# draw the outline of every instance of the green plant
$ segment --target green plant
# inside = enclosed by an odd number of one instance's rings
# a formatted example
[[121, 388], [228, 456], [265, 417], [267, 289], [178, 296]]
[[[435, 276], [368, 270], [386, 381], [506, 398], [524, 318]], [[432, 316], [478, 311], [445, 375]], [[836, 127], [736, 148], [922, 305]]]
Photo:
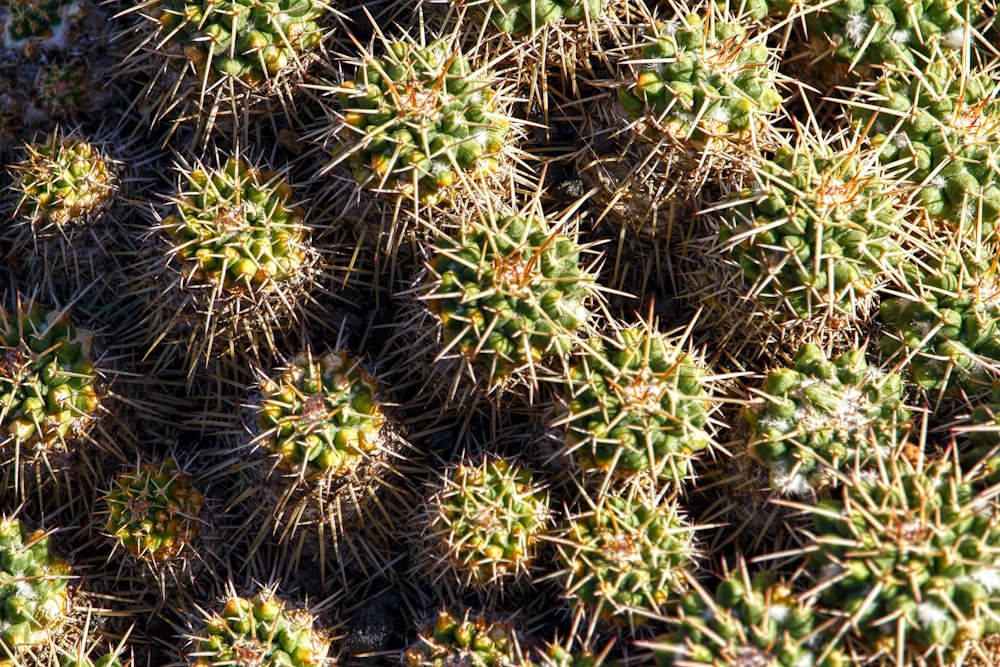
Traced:
[[68, 46], [67, 35], [72, 24], [80, 21], [89, 12], [89, 4], [84, 0], [10, 0], [6, 10], [6, 20], [0, 23], [3, 29], [3, 44], [9, 48], [23, 48], [30, 42], [44, 49], [65, 50]]
[[355, 179], [364, 187], [398, 192], [426, 203], [435, 203], [449, 197], [451, 187], [465, 178], [482, 179], [498, 170], [498, 154], [506, 145], [511, 122], [502, 107], [502, 99], [480, 72], [474, 72], [465, 57], [452, 41], [438, 39], [423, 47], [409, 41], [392, 42], [383, 58], [368, 57], [358, 73], [358, 79], [345, 81], [337, 91], [344, 124], [337, 136], [342, 152], [335, 160], [344, 160], [353, 170]]
[[116, 541], [133, 555], [154, 562], [166, 561], [177, 556], [197, 538], [201, 527], [199, 516], [205, 498], [192, 484], [188, 474], [178, 469], [176, 462], [169, 458], [160, 463], [144, 463], [134, 472], [122, 473], [113, 480], [106, 498], [108, 510], [107, 531]]
[[747, 444], [750, 455], [768, 468], [771, 490], [797, 496], [809, 496], [838, 481], [838, 473], [871, 467], [879, 459], [903, 445], [910, 429], [911, 413], [903, 404], [903, 384], [900, 375], [886, 374], [869, 366], [863, 349], [848, 350], [829, 361], [818, 345], [806, 344], [799, 349], [792, 367], [774, 369], [769, 372], [758, 397], [741, 412], [750, 428]]
[[565, 384], [565, 410], [559, 421], [566, 424], [565, 444], [584, 470], [606, 471], [617, 477], [628, 477], [651, 470], [656, 477], [679, 484], [691, 475], [690, 461], [713, 442], [707, 431], [710, 383], [702, 366], [695, 358], [670, 342], [666, 336], [643, 327], [630, 327], [615, 331], [613, 337], [592, 340], [571, 368]]
[[485, 14], [490, 22], [498, 29], [506, 33], [535, 32], [544, 26], [564, 22], [579, 22], [595, 19], [601, 16], [603, 11], [602, 0], [488, 0], [484, 2], [471, 2], [463, 3]]
[[386, 416], [378, 401], [378, 382], [360, 363], [343, 351], [333, 351], [315, 359], [309, 352], [296, 356], [290, 365], [275, 378], [260, 383], [261, 399], [256, 407], [261, 446], [279, 457], [278, 469], [300, 474], [309, 479], [325, 476], [341, 476], [356, 470], [383, 445]]
[[512, 625], [490, 620], [484, 615], [474, 616], [467, 610], [462, 618], [454, 615], [447, 611], [440, 611], [433, 623], [419, 636], [419, 642], [405, 651], [405, 664], [409, 667], [445, 667], [459, 664], [474, 667], [504, 667], [522, 664], [518, 640]]
[[571, 235], [558, 231], [545, 219], [533, 216], [496, 217], [488, 214], [484, 219], [471, 222], [451, 234], [442, 233], [434, 245], [422, 296], [430, 311], [441, 321], [443, 344], [446, 350], [454, 350], [486, 370], [490, 385], [525, 368], [532, 368], [547, 355], [567, 355], [576, 338], [577, 331], [589, 321], [588, 304], [596, 294], [595, 278], [591, 270], [580, 266], [584, 250]]

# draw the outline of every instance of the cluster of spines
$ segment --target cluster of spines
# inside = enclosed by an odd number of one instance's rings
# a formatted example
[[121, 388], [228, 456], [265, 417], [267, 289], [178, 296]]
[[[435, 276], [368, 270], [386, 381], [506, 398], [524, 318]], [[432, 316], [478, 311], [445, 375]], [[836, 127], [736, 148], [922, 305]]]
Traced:
[[602, 0], [488, 0], [482, 8], [479, 3], [467, 3], [472, 7], [485, 12], [490, 22], [499, 30], [508, 33], [536, 32], [546, 26], [563, 22], [577, 23], [587, 20], [594, 20], [600, 17], [603, 11]]
[[409, 667], [444, 667], [457, 664], [466, 664], [484, 667], [502, 667], [506, 665], [520, 664], [521, 660], [518, 638], [512, 625], [490, 619], [486, 616], [468, 611], [461, 617], [443, 609], [419, 637], [419, 642], [405, 651], [405, 664]]

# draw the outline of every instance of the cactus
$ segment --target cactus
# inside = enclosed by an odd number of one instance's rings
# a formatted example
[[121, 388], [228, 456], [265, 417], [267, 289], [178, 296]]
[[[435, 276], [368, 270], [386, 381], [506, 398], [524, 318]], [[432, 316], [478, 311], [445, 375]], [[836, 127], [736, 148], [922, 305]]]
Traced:
[[98, 93], [91, 80], [90, 74], [85, 64], [76, 61], [52, 65], [39, 70], [35, 83], [35, 90], [40, 106], [53, 117], [62, 118], [70, 117], [91, 106], [93, 99]]
[[169, 458], [160, 463], [144, 463], [134, 472], [122, 473], [113, 480], [106, 499], [108, 509], [107, 532], [132, 555], [154, 563], [169, 560], [177, 556], [196, 539], [200, 531], [199, 515], [205, 498], [192, 484], [188, 474], [178, 469], [176, 462]]
[[485, 3], [468, 3], [468, 5], [485, 14], [490, 22], [498, 29], [507, 33], [535, 32], [545, 26], [562, 22], [580, 22], [596, 19], [602, 15], [602, 0], [489, 0]]
[[838, 473], [871, 467], [879, 456], [884, 457], [904, 444], [910, 429], [911, 412], [902, 403], [902, 378], [895, 374], [886, 375], [868, 365], [862, 349], [849, 350], [829, 361], [818, 346], [808, 343], [799, 350], [792, 367], [774, 369], [768, 373], [759, 398], [743, 408], [742, 414], [750, 428], [747, 444], [750, 455], [769, 469], [770, 486], [774, 492], [800, 496], [809, 496], [838, 481]]
[[499, 169], [498, 153], [505, 147], [511, 123], [502, 106], [501, 98], [479, 72], [473, 72], [464, 55], [450, 41], [438, 39], [423, 47], [409, 41], [392, 42], [384, 58], [369, 58], [359, 70], [358, 79], [345, 81], [337, 91], [344, 124], [337, 134], [342, 149], [336, 161], [344, 160], [353, 170], [354, 178], [364, 187], [397, 192], [425, 203], [436, 203], [449, 197], [454, 185], [466, 177], [479, 181]]
[[481, 586], [503, 585], [510, 580], [516, 581], [530, 571], [536, 559], [539, 540], [547, 529], [550, 518], [548, 495], [536, 484], [530, 471], [502, 459], [488, 460], [478, 466], [460, 465], [442, 480], [444, 485], [428, 502], [424, 540], [437, 569], [451, 572], [460, 583]]
[[91, 7], [85, 0], [11, 0], [7, 7], [5, 17], [0, 14], [0, 25], [3, 31], [3, 45], [10, 49], [15, 48], [25, 50], [25, 54], [32, 54], [34, 49], [39, 47], [45, 50], [66, 50], [69, 45], [68, 37], [70, 29], [86, 16]]
[[470, 223], [453, 235], [441, 234], [434, 246], [423, 296], [429, 309], [441, 322], [445, 350], [453, 349], [485, 370], [491, 386], [525, 368], [532, 368], [547, 355], [567, 355], [576, 337], [576, 332], [590, 320], [588, 305], [596, 293], [595, 278], [589, 269], [579, 266], [584, 250], [571, 235], [557, 231], [544, 219], [532, 216], [498, 217], [488, 214], [484, 219]]
[[778, 308], [782, 318], [809, 320], [828, 317], [848, 322], [867, 317], [872, 295], [905, 254], [901, 244], [908, 209], [893, 187], [893, 176], [879, 166], [876, 155], [862, 153], [856, 144], [834, 149], [834, 139], [816, 140], [803, 131], [794, 147], [783, 146], [756, 171], [757, 187], [743, 190], [727, 213], [719, 238], [730, 260], [738, 264], [744, 284], [755, 301]]
[[584, 470], [607, 471], [615, 477], [628, 477], [650, 470], [658, 478], [679, 484], [691, 475], [690, 461], [713, 442], [706, 430], [708, 417], [709, 381], [703, 368], [697, 360], [671, 343], [666, 336], [642, 327], [630, 327], [615, 332], [613, 338], [594, 340], [571, 368], [566, 384], [565, 409], [560, 421], [566, 424], [565, 444]]
[[66, 440], [82, 435], [99, 414], [101, 378], [92, 363], [92, 337], [90, 332], [74, 326], [65, 311], [48, 311], [34, 302], [20, 302], [12, 312], [0, 306], [0, 355], [0, 443], [42, 453], [64, 448]]
[[769, 141], [772, 135], [771, 116], [779, 109], [782, 99], [775, 86], [777, 76], [776, 61], [762, 38], [750, 35], [745, 28], [724, 14], [703, 16], [693, 13], [683, 16], [677, 23], [656, 23], [648, 30], [641, 53], [642, 68], [634, 83], [619, 89], [617, 98], [629, 116], [638, 122], [637, 129], [641, 135], [653, 140], [664, 139], [687, 150], [707, 151], [714, 157], [730, 158], [730, 166], [737, 163], [739, 154]]
[[847, 664], [847, 657], [832, 643], [833, 639], [819, 622], [814, 604], [795, 591], [790, 584], [769, 571], [762, 571], [751, 577], [744, 565], [720, 581], [713, 594], [696, 582], [680, 603], [676, 629], [650, 643], [657, 667], [703, 664], [724, 667], [739, 665], [767, 665], [771, 667], [800, 667], [806, 665], [821, 667], [839, 667]]
[[332, 351], [315, 360], [308, 352], [295, 357], [290, 365], [275, 378], [264, 380], [260, 385], [261, 397], [256, 409], [258, 413], [257, 424], [261, 432], [259, 443], [279, 458], [278, 467], [282, 471], [297, 473], [308, 479], [326, 476], [342, 476], [356, 470], [383, 445], [386, 417], [378, 401], [378, 381], [365, 370], [360, 361], [351, 357], [344, 351]]
[[0, 664], [20, 663], [30, 648], [51, 642], [68, 620], [70, 612], [70, 598], [68, 588], [70, 569], [66, 562], [51, 553], [50, 537], [43, 531], [30, 532], [18, 519], [2, 517], [0, 521]]
[[846, 630], [871, 650], [883, 651], [903, 658], [902, 665], [919, 656], [933, 656], [943, 664], [967, 642], [981, 640], [985, 635], [1000, 631], [997, 612], [1000, 607], [1000, 529], [997, 524], [996, 499], [989, 493], [976, 493], [977, 477], [965, 474], [949, 457], [927, 461], [893, 458], [885, 459], [876, 471], [854, 475], [835, 498], [821, 501], [812, 509], [813, 531], [804, 531], [803, 549], [809, 554], [809, 566], [822, 600], [843, 617]]
[[188, 655], [189, 663], [196, 667], [207, 667], [224, 664], [255, 665], [262, 667], [316, 667], [331, 664], [327, 658], [329, 640], [323, 631], [315, 627], [316, 618], [307, 611], [291, 607], [271, 590], [263, 589], [250, 598], [231, 596], [223, 602], [221, 610], [206, 617], [204, 631], [193, 638], [194, 650]]
[[407, 667], [445, 667], [459, 664], [474, 667], [510, 667], [523, 664], [520, 654], [520, 648], [514, 628], [508, 624], [490, 620], [483, 615], [473, 617], [470, 611], [466, 611], [463, 617], [456, 616], [445, 610], [438, 613], [436, 620], [419, 636], [419, 642], [406, 650], [404, 659]]
[[643, 624], [648, 617], [662, 615], [687, 589], [684, 571], [694, 567], [697, 551], [694, 541], [694, 530], [683, 517], [676, 502], [656, 500], [634, 489], [628, 495], [620, 497], [605, 496], [592, 510], [569, 519], [557, 540], [562, 582], [567, 595], [594, 618], [631, 626]]

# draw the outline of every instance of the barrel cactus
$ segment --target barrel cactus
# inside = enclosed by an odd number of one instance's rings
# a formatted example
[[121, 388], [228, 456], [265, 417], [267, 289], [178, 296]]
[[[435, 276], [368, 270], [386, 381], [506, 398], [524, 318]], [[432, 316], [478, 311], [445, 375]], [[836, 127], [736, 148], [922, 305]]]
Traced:
[[508, 142], [510, 123], [500, 96], [482, 72], [474, 71], [455, 43], [439, 38], [424, 47], [410, 41], [394, 41], [382, 58], [369, 57], [359, 70], [357, 79], [343, 82], [337, 92], [343, 124], [336, 137], [340, 147], [334, 161], [346, 161], [358, 183], [367, 188], [398, 193], [425, 203], [436, 203], [448, 198], [462, 180], [481, 180], [496, 172], [500, 166], [499, 154]]
[[460, 664], [478, 667], [509, 667], [524, 664], [514, 627], [509, 624], [491, 620], [484, 615], [475, 615], [468, 610], [463, 616], [457, 616], [445, 610], [438, 613], [436, 618], [419, 637], [419, 642], [406, 650], [403, 663], [409, 667], [443, 667]]
[[747, 445], [750, 455], [768, 468], [771, 490], [778, 493], [808, 497], [839, 481], [838, 474], [875, 465], [876, 461], [904, 445], [910, 428], [910, 411], [902, 404], [903, 384], [900, 375], [884, 373], [868, 365], [863, 349], [849, 350], [829, 360], [818, 346], [808, 343], [799, 350], [792, 367], [770, 370], [757, 398], [741, 411], [750, 429]]

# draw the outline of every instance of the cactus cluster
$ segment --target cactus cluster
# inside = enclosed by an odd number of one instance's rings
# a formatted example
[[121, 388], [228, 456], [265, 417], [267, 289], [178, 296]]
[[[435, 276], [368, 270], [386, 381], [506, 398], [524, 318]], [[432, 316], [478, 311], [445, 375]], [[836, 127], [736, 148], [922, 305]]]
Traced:
[[26, 53], [31, 54], [36, 46], [46, 50], [63, 50], [68, 46], [67, 35], [73, 24], [79, 21], [88, 13], [90, 6], [85, 0], [11, 0], [6, 7], [6, 16], [0, 15], [0, 26], [3, 30], [3, 45], [9, 48], [27, 49]]
[[284, 471], [299, 474], [308, 479], [326, 476], [341, 476], [357, 470], [384, 444], [386, 416], [379, 402], [377, 380], [367, 372], [359, 360], [340, 349], [315, 358], [308, 352], [295, 357], [290, 365], [276, 377], [264, 380], [260, 385], [260, 400], [257, 406], [257, 425], [261, 433], [258, 443], [279, 458], [278, 467]]
[[459, 582], [478, 585], [489, 585], [517, 579], [525, 575], [534, 564], [541, 537], [548, 528], [550, 517], [548, 494], [537, 485], [530, 470], [514, 465], [503, 459], [485, 461], [481, 466], [461, 465], [443, 480], [445, 486], [429, 500], [425, 539], [437, 565], [452, 571]]
[[173, 459], [166, 459], [160, 463], [143, 463], [133, 472], [122, 473], [113, 480], [106, 498], [108, 515], [106, 530], [118, 543], [134, 556], [156, 563], [174, 558], [197, 538], [201, 527], [199, 515], [204, 503], [204, 496], [193, 485], [188, 474], [180, 470]]
[[196, 667], [207, 667], [224, 664], [257, 665], [264, 667], [319, 667], [328, 664], [329, 641], [324, 632], [315, 627], [317, 618], [305, 610], [293, 608], [271, 590], [263, 589], [250, 598], [232, 596], [225, 600], [220, 611], [211, 614], [206, 620], [204, 630], [193, 638], [193, 650], [189, 655], [190, 664]]
[[43, 531], [30, 531], [20, 520], [0, 516], [0, 664], [19, 664], [29, 649], [50, 641], [68, 619], [70, 603], [68, 586], [71, 576], [68, 564], [51, 553], [50, 537]]
[[910, 427], [910, 412], [903, 404], [903, 380], [898, 374], [886, 374], [869, 366], [863, 349], [849, 350], [829, 360], [818, 346], [807, 343], [797, 353], [793, 366], [770, 370], [758, 397], [741, 411], [750, 429], [747, 445], [750, 455], [768, 468], [771, 490], [804, 497], [838, 482], [838, 473], [869, 467], [905, 443]]
[[596, 19], [602, 15], [602, 0], [487, 0], [487, 2], [463, 2], [477, 10], [485, 13], [491, 23], [498, 29], [507, 33], [535, 32], [545, 26], [565, 22], [577, 23]]
[[520, 647], [513, 627], [509, 624], [491, 620], [484, 615], [475, 615], [468, 610], [461, 618], [443, 609], [419, 637], [419, 642], [406, 650], [404, 659], [407, 667], [445, 667], [459, 664], [480, 667], [503, 667], [521, 664]]
[[13, 311], [0, 307], [0, 399], [0, 443], [42, 452], [63, 448], [65, 441], [81, 434], [96, 417], [99, 409], [101, 380], [92, 362], [92, 337], [90, 332], [73, 326], [66, 311], [49, 311], [34, 302], [20, 302]]
[[344, 124], [338, 135], [341, 154], [337, 159], [346, 161], [358, 183], [365, 187], [401, 193], [425, 203], [436, 203], [448, 197], [450, 187], [465, 178], [481, 180], [499, 169], [498, 153], [505, 147], [510, 129], [510, 120], [506, 115], [499, 95], [480, 72], [475, 72], [453, 42], [440, 38], [423, 47], [411, 42], [399, 41], [390, 44], [384, 57], [369, 59], [359, 70], [357, 79], [344, 81], [338, 90], [338, 100]]
[[442, 233], [434, 245], [423, 296], [429, 309], [441, 322], [445, 350], [454, 350], [486, 370], [490, 383], [509, 377], [521, 369], [532, 367], [548, 355], [567, 355], [576, 337], [576, 333], [591, 318], [587, 306], [596, 292], [594, 274], [580, 264], [585, 251], [570, 234], [561, 232], [544, 219], [536, 216], [488, 216], [484, 219], [474, 221], [451, 234]]
[[698, 360], [670, 342], [666, 336], [642, 327], [632, 327], [616, 331], [611, 338], [594, 340], [571, 368], [566, 381], [565, 412], [560, 421], [566, 424], [565, 444], [584, 470], [609, 471], [613, 476], [626, 478], [647, 471], [662, 479], [678, 484], [691, 475], [690, 461], [712, 443], [707, 430], [710, 381]]

